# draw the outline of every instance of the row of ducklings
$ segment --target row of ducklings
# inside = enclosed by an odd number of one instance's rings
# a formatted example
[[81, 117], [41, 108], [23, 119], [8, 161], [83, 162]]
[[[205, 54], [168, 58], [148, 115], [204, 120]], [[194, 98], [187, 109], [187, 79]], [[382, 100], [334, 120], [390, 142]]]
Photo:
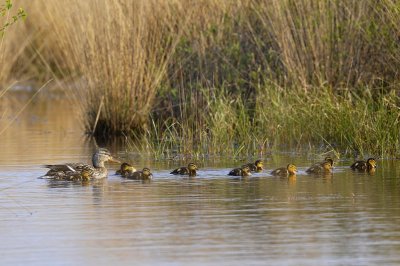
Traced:
[[[123, 163], [120, 168], [115, 174], [121, 175], [129, 179], [141, 180], [146, 179], [152, 179], [152, 175], [149, 168], [144, 168], [140, 171], [138, 171], [131, 165], [127, 163]], [[264, 169], [262, 160], [258, 160], [253, 163], [248, 163], [239, 168], [235, 168], [227, 174], [231, 176], [250, 176], [252, 172], [260, 172]], [[305, 173], [314, 174], [323, 174], [332, 173], [334, 161], [331, 157], [326, 157], [323, 162], [316, 163], [307, 169]], [[356, 161], [350, 166], [352, 170], [367, 171], [371, 171], [378, 167], [374, 158], [370, 158], [365, 161]], [[187, 167], [181, 167], [174, 170], [169, 174], [180, 175], [187, 175], [191, 177], [196, 176], [198, 168], [194, 163], [189, 163]], [[296, 166], [292, 164], [288, 164], [287, 166], [275, 169], [269, 174], [276, 176], [289, 176], [294, 175], [298, 172]]]
[[[136, 171], [136, 169], [131, 165], [125, 162], [123, 164], [122, 162], [120, 169], [115, 172], [117, 173], [115, 174], [124, 176], [126, 178], [136, 180], [152, 179], [152, 173], [151, 173], [149, 168], [145, 167], [140, 171]], [[181, 167], [176, 169], [171, 172], [171, 174], [178, 175], [183, 175], [196, 176], [198, 168], [194, 163], [188, 163], [190, 164], [186, 167]]]
[[116, 171], [116, 174], [124, 177], [129, 179], [138, 180], [151, 179], [154, 177], [153, 176], [149, 168], [146, 167], [141, 170], [142, 171], [137, 171], [133, 166], [125, 162], [121, 164], [120, 169]]
[[[327, 174], [332, 173], [334, 161], [331, 157], [326, 157], [323, 162], [320, 162], [313, 165], [306, 170], [306, 173], [311, 174]], [[236, 176], [247, 176], [251, 175], [251, 172], [261, 172], [263, 169], [263, 163], [261, 160], [257, 160], [254, 164], [246, 164], [239, 168], [234, 169], [227, 175]], [[376, 160], [374, 158], [370, 158], [365, 161], [362, 160], [354, 162], [350, 167], [352, 170], [365, 171], [374, 171], [377, 166]], [[285, 167], [278, 168], [270, 172], [271, 175], [278, 176], [287, 176], [296, 175], [297, 171], [297, 167], [293, 164], [289, 164]]]

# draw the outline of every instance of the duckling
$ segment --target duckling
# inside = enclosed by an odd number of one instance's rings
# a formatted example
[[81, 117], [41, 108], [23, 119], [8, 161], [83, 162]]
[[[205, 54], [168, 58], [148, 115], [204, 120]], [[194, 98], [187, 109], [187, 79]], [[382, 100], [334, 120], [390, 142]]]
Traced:
[[67, 177], [67, 180], [72, 181], [89, 181], [91, 179], [92, 171], [89, 169], [84, 169], [80, 172], [75, 172]]
[[198, 168], [194, 163], [190, 163], [189, 162], [188, 167], [181, 167], [174, 170], [169, 174], [180, 175], [189, 175], [191, 177], [196, 176], [196, 170], [198, 170]]
[[355, 162], [350, 166], [352, 170], [367, 171], [375, 170], [375, 169], [377, 166], [376, 160], [374, 158], [370, 158], [366, 161], [357, 161]]
[[233, 176], [249, 176], [251, 175], [250, 171], [250, 167], [248, 165], [244, 165], [240, 168], [236, 168], [230, 171], [228, 175]]
[[121, 164], [120, 169], [116, 171], [116, 174], [119, 175], [126, 176], [136, 171], [137, 171], [133, 166], [125, 162]]
[[333, 172], [332, 171], [332, 166], [331, 162], [327, 161], [326, 161], [321, 164], [317, 164], [312, 166], [306, 170], [307, 173], [312, 174], [329, 173]]
[[324, 162], [323, 162], [319, 164], [323, 164], [325, 162], [329, 162], [331, 166], [331, 169], [334, 165], [334, 161], [330, 156], [326, 156], [328, 157], [325, 157]]
[[149, 180], [153, 178], [152, 174], [150, 170], [150, 169], [145, 167], [142, 171], [136, 171], [126, 176], [126, 178], [130, 179], [139, 180]]
[[271, 175], [278, 176], [286, 177], [287, 176], [296, 175], [297, 170], [296, 166], [292, 164], [288, 164], [286, 168], [282, 167], [283, 168], [278, 168], [272, 171], [271, 174]]
[[326, 157], [325, 158], [323, 162], [319, 162], [312, 165], [310, 168], [316, 166], [321, 166], [326, 162], [330, 163], [333, 169], [334, 162], [332, 158], [328, 156]]
[[253, 172], [261, 172], [263, 169], [263, 161], [261, 160], [256, 160], [255, 163], [248, 163], [247, 166], [249, 166], [250, 171]]

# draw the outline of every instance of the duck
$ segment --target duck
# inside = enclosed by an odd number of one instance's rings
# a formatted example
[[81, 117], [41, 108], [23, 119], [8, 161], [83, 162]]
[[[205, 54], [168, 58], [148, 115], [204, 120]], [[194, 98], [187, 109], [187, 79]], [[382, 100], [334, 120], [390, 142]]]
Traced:
[[362, 160], [354, 162], [351, 166], [350, 166], [352, 170], [367, 171], [373, 171], [376, 169], [377, 165], [376, 161], [374, 158], [370, 158], [365, 161]]
[[325, 161], [325, 162], [313, 165], [305, 171], [310, 174], [319, 174], [324, 173], [324, 174], [333, 172], [332, 171], [332, 163], [328, 161]]
[[257, 160], [253, 163], [250, 163], [246, 164], [250, 169], [251, 172], [261, 172], [263, 169], [263, 161], [261, 160]]
[[328, 157], [325, 157], [323, 162], [319, 162], [312, 165], [311, 167], [324, 164], [326, 162], [330, 163], [330, 164], [332, 167], [332, 169], [334, 165], [334, 161], [330, 156], [326, 156]]
[[70, 175], [67, 175], [68, 181], [90, 181], [91, 177], [91, 175], [92, 171], [88, 169], [84, 169], [80, 172], [75, 172]]
[[112, 162], [121, 163], [116, 159], [115, 159], [107, 149], [102, 148], [96, 150], [92, 157], [92, 165], [81, 163], [72, 163], [49, 165], [45, 165], [43, 166], [50, 169], [44, 176], [40, 177], [44, 179], [65, 180], [69, 180], [70, 181], [80, 179], [102, 179], [107, 177], [108, 173], [107, 169], [104, 164], [106, 162]]
[[286, 168], [285, 167], [279, 168], [276, 169], [271, 172], [271, 175], [278, 176], [286, 177], [289, 176], [296, 175], [297, 170], [296, 166], [292, 164], [288, 164]]
[[143, 171], [136, 171], [127, 175], [126, 178], [136, 180], [151, 180], [153, 177], [151, 172], [149, 168], [146, 167], [141, 170]]
[[120, 169], [119, 168], [116, 172], [116, 175], [120, 175], [125, 176], [130, 174], [136, 171], [137, 171], [133, 166], [128, 163], [125, 162], [121, 164]]
[[320, 165], [324, 164], [326, 162], [330, 163], [330, 164], [332, 167], [332, 169], [334, 165], [334, 161], [330, 156], [326, 156], [328, 157], [325, 157], [323, 162], [317, 163]]
[[188, 176], [192, 177], [197, 175], [196, 169], [197, 171], [198, 169], [197, 165], [193, 163], [189, 163], [187, 167], [181, 167], [174, 170], [169, 174], [178, 175], [190, 175]]
[[251, 175], [250, 168], [248, 165], [244, 165], [240, 168], [236, 168], [232, 170], [228, 173], [228, 175], [233, 176], [249, 176]]

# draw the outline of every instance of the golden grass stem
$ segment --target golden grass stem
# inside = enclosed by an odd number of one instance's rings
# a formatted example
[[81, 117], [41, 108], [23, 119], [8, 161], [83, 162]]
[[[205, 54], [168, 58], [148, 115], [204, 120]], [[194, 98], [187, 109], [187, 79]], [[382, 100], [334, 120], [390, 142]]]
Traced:
[[92, 131], [90, 133], [93, 135], [96, 129], [97, 124], [100, 116], [100, 113], [102, 109], [104, 102], [104, 96], [102, 96], [99, 107], [97, 113], [94, 125], [93, 126]]

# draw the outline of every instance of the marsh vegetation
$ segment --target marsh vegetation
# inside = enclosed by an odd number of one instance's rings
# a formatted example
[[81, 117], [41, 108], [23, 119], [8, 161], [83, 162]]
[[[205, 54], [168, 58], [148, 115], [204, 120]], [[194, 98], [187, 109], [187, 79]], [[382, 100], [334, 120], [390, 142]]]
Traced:
[[235, 1], [215, 0], [185, 1], [141, 0], [137, 1], [73, 0], [63, 3], [55, 0], [25, 2], [24, 6], [30, 17], [18, 26], [18, 30], [8, 32], [1, 51], [0, 82], [5, 86], [15, 80], [44, 81], [55, 77], [75, 100], [76, 108], [81, 109], [81, 123], [87, 132], [107, 138], [120, 135], [126, 136], [132, 149], [137, 148], [158, 155], [169, 153], [192, 154], [262, 154], [271, 149], [316, 149], [322, 152], [334, 150], [343, 153], [367, 153], [385, 156], [398, 156], [400, 152], [399, 95], [400, 43], [400, 2], [396, 0], [372, 1], [298, 0], [274, 0], [268, 1], [246, 0]]

